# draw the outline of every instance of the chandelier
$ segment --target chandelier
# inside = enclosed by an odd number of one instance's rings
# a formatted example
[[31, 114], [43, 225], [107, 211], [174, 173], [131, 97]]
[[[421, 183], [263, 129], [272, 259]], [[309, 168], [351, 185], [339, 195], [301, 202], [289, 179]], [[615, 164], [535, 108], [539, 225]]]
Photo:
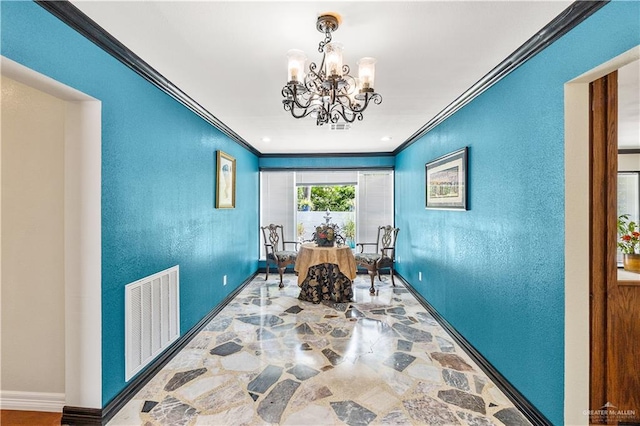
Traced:
[[374, 91], [375, 65], [376, 59], [369, 57], [362, 58], [358, 63], [359, 71], [358, 79], [351, 76], [349, 66], [343, 63], [342, 52], [343, 46], [332, 41], [332, 32], [339, 28], [339, 15], [329, 14], [318, 17], [316, 28], [326, 37], [319, 43], [318, 52], [323, 54], [319, 67], [312, 61], [306, 74], [304, 69], [307, 57], [301, 50], [290, 50], [287, 55], [288, 59], [288, 82], [282, 89], [284, 111], [290, 111], [294, 118], [299, 119], [310, 115], [316, 119], [316, 124], [320, 126], [326, 123], [337, 123], [341, 119], [348, 123], [352, 123], [356, 120], [363, 120], [363, 112], [371, 102], [379, 105], [382, 101], [382, 96]]

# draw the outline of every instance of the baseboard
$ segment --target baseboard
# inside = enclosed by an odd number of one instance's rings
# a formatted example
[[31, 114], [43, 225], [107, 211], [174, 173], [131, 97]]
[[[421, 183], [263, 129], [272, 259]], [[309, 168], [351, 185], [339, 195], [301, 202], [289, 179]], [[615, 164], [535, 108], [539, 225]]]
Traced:
[[0, 391], [0, 408], [4, 410], [36, 411], [43, 412], [62, 412], [65, 402], [65, 393], [59, 393], [24, 392], [20, 391], [3, 391]]
[[63, 416], [62, 414], [61, 424], [64, 425], [89, 426], [106, 424], [105, 420], [103, 424], [103, 410], [99, 409], [94, 409], [81, 407], [65, 406], [63, 410]]
[[533, 425], [542, 426], [552, 426], [552, 423], [522, 394], [472, 345], [450, 324], [446, 321], [428, 301], [421, 295], [396, 271], [396, 277], [401, 280], [412, 294], [433, 317], [452, 337], [461, 347], [478, 365], [482, 370], [523, 414]]
[[[272, 279], [275, 279], [272, 277], [277, 277], [277, 279], [279, 279], [279, 275], [277, 267], [270, 265], [269, 273]], [[293, 265], [288, 265], [290, 266], [287, 266], [284, 273], [287, 274], [293, 274], [295, 273]], [[258, 267], [256, 274], [262, 274], [266, 273], [266, 267], [262, 266], [264, 267]]]
[[[105, 424], [155, 376], [163, 367], [189, 343], [194, 336], [198, 333], [232, 300], [254, 279], [258, 272], [256, 271], [232, 292], [219, 304], [195, 325], [175, 342], [153, 361], [149, 365], [146, 369], [137, 376], [119, 393], [101, 410], [102, 424]], [[69, 425], [82, 424], [95, 424], [93, 423], [71, 422], [70, 420]], [[82, 408], [76, 407], [69, 407], [70, 409], [83, 410]], [[63, 420], [67, 419], [63, 414]], [[96, 413], [91, 412], [86, 414]]]

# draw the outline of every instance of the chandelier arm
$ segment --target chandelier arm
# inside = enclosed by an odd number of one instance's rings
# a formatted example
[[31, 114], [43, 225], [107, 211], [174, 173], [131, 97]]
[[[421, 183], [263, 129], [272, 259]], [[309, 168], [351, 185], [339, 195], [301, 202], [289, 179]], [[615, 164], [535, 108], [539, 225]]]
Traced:
[[[313, 94], [306, 98], [306, 94], [313, 93], [305, 90], [300, 94], [297, 89], [298, 85], [285, 85], [282, 90], [282, 94], [286, 99], [282, 101], [285, 106], [285, 110], [291, 110], [295, 107], [299, 109], [305, 110], [308, 109], [316, 98]], [[300, 101], [307, 99], [305, 103]], [[308, 115], [307, 113], [301, 117]]]
[[286, 85], [282, 88], [281, 93], [284, 98], [283, 102], [290, 102], [288, 101], [294, 97], [294, 96], [289, 86], [287, 85]]
[[344, 104], [334, 104], [331, 108], [331, 123], [337, 123], [341, 117], [345, 122], [349, 123], [353, 123], [355, 117], [352, 111], [348, 108], [346, 108]]
[[322, 125], [329, 122], [330, 114], [323, 103], [316, 108], [317, 117], [316, 118], [316, 124], [318, 125]]
[[322, 84], [324, 80], [323, 68], [324, 64], [324, 56], [318, 71], [318, 65], [314, 62], [310, 63], [309, 68], [309, 72], [305, 78], [305, 85], [306, 89], [312, 92], [316, 93], [322, 91]]
[[326, 53], [323, 53], [321, 62], [318, 69], [319, 71], [315, 73], [317, 77], [321, 79], [321, 80], [325, 80], [326, 75], [325, 74], [325, 65]]
[[313, 101], [315, 100], [315, 95], [314, 97], [313, 95], [309, 97], [305, 103], [301, 103], [300, 100], [304, 100], [305, 98], [301, 96], [298, 97], [293, 100], [295, 101], [293, 101], [297, 108], [302, 109], [306, 109], [312, 106]]
[[344, 74], [342, 78], [346, 83], [345, 90], [346, 93], [349, 93], [349, 89], [353, 89], [353, 90], [357, 88], [357, 82], [355, 78], [348, 74]]
[[344, 99], [340, 101], [340, 105], [339, 108], [344, 110], [349, 113], [351, 113], [358, 112], [356, 107], [358, 105], [354, 105], [350, 98], [346, 97], [346, 100]]
[[283, 87], [282, 92], [283, 96], [287, 99], [283, 100], [284, 105], [289, 105], [289, 108], [292, 108], [293, 104], [300, 108], [305, 108], [299, 103], [298, 98], [303, 95], [299, 95], [298, 93], [296, 84], [288, 84]]
[[322, 80], [315, 75], [316, 74], [311, 75], [310, 73], [305, 80], [305, 89], [310, 92], [315, 93], [319, 93], [322, 89]]
[[340, 119], [341, 115], [345, 121], [348, 122], [344, 116], [339, 112], [341, 111], [333, 111], [333, 109], [332, 107], [332, 112], [329, 114], [331, 123], [337, 123]]
[[360, 109], [360, 107], [359, 109], [360, 103], [355, 100], [347, 93], [344, 93], [339, 96], [338, 102], [342, 105], [349, 111], [355, 113], [360, 112], [364, 110], [364, 108]]
[[292, 108], [289, 110], [294, 118], [298, 119], [303, 118], [311, 114], [313, 111], [306, 108], [304, 110], [303, 108], [301, 112], [302, 113], [296, 114], [295, 110], [297, 110], [294, 108]]
[[[318, 76], [318, 72], [316, 71], [318, 68], [317, 64], [315, 62], [311, 62], [309, 65], [309, 73]], [[322, 67], [324, 64], [324, 56], [322, 62], [320, 65], [320, 69], [322, 69]]]
[[[307, 106], [303, 105], [299, 103], [297, 98], [293, 98], [289, 99], [283, 101], [283, 106], [285, 110], [291, 112], [291, 114], [295, 119], [303, 118], [313, 113], [314, 109], [309, 107], [311, 106], [311, 98]], [[285, 89], [289, 89], [286, 86]]]
[[352, 110], [357, 113], [362, 113], [368, 106], [370, 101], [370, 97], [366, 96], [363, 100], [363, 102], [354, 102]]
[[[364, 93], [364, 100], [363, 98], [364, 103], [355, 105], [355, 108], [353, 108], [354, 112], [363, 112], [368, 106], [370, 102], [372, 102], [377, 105], [381, 104], [382, 100], [382, 96], [380, 94], [376, 93]], [[360, 105], [360, 107], [357, 106]]]

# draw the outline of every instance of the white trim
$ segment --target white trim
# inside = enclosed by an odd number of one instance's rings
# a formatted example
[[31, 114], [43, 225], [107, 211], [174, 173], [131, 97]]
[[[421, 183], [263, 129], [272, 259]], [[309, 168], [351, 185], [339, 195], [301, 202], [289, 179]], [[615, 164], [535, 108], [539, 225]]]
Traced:
[[584, 231], [589, 229], [589, 83], [631, 62], [640, 58], [640, 46], [637, 46], [565, 84], [565, 327], [565, 343], [564, 412], [564, 423], [574, 425], [588, 425], [588, 417], [582, 413], [589, 408], [589, 358], [590, 354], [589, 333], [589, 235]]
[[62, 412], [65, 402], [65, 395], [61, 393], [43, 393], [33, 392], [11, 391], [0, 391], [0, 409], [5, 410], [38, 411], [41, 412]]
[[90, 408], [102, 408], [102, 348], [101, 227], [101, 102], [66, 102], [65, 142], [65, 390], [69, 405]]
[[0, 55], [1, 74], [23, 84], [63, 100], [68, 101], [96, 101], [96, 99], [75, 89], [57, 81], [32, 69], [26, 67], [6, 57]]

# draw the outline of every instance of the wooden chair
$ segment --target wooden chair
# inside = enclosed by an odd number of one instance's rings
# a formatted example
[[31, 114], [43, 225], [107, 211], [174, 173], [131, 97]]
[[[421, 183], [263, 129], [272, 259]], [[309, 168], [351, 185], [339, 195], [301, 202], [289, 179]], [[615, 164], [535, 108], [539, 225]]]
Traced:
[[[295, 264], [297, 256], [298, 242], [290, 241], [284, 241], [283, 232], [283, 225], [270, 224], [270, 225], [261, 227], [263, 235], [266, 255], [266, 275], [265, 280], [268, 280], [269, 272], [269, 264], [274, 263], [278, 270], [280, 277], [280, 288], [284, 287], [283, 282], [283, 274], [287, 266], [291, 264]], [[287, 244], [294, 244], [294, 251], [286, 250]]]
[[[381, 281], [380, 270], [384, 268], [389, 268], [390, 272], [392, 285], [395, 286], [394, 277], [394, 272], [393, 268], [395, 260], [395, 245], [399, 228], [388, 225], [378, 227], [377, 241], [374, 243], [359, 243], [355, 246], [360, 248], [360, 252], [355, 254], [355, 258], [357, 265], [366, 268], [371, 279], [371, 284], [370, 293], [375, 294], [374, 283], [376, 274]], [[374, 252], [364, 252], [364, 246], [375, 246]]]

